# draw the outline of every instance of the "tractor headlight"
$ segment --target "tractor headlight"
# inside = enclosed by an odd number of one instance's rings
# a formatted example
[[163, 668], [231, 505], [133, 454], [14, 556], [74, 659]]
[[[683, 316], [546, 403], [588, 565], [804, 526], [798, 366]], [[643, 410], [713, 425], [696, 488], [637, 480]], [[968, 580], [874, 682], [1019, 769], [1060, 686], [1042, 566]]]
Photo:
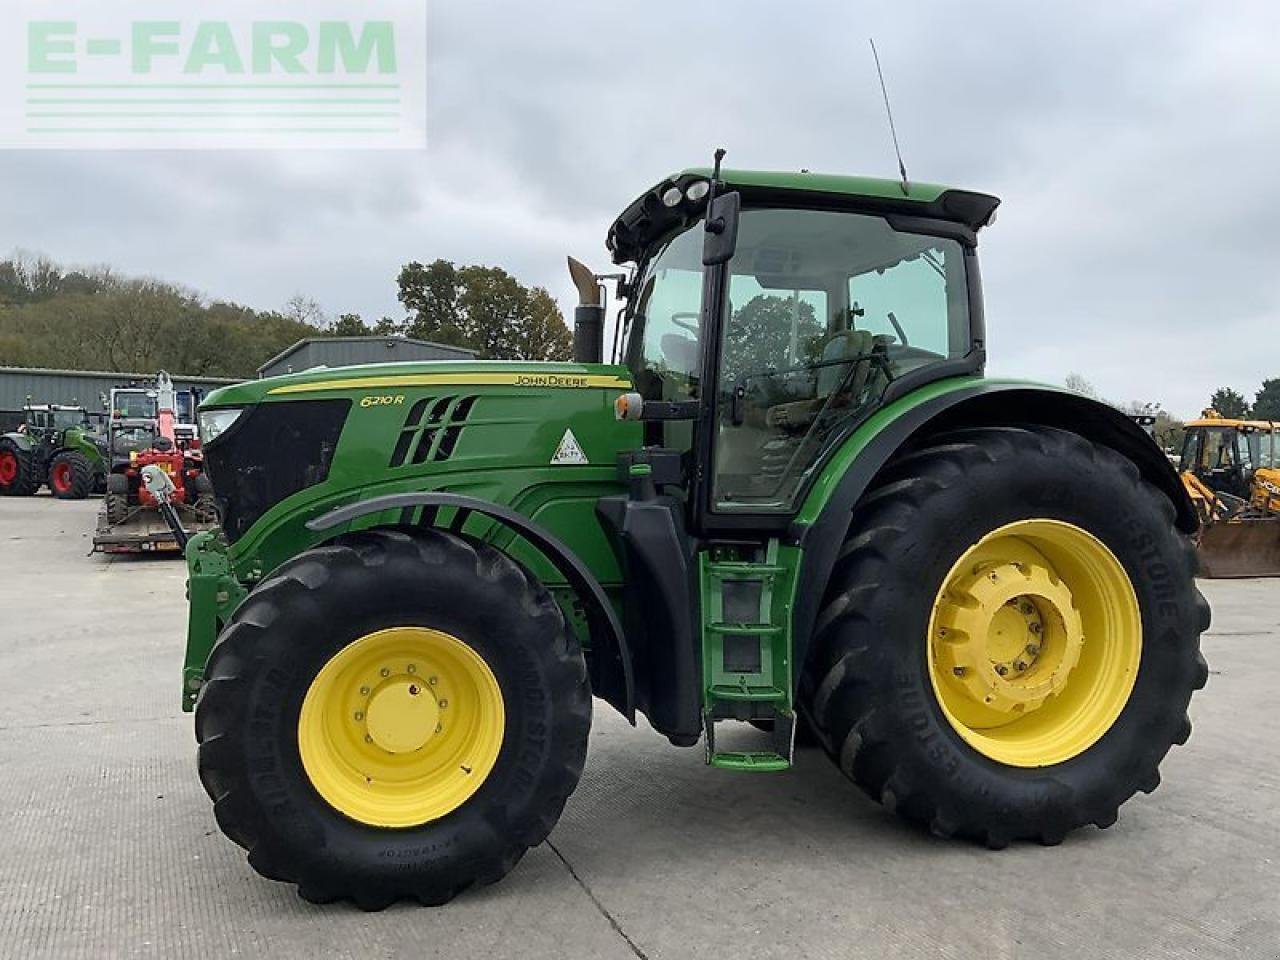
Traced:
[[685, 196], [691, 203], [696, 203], [702, 200], [708, 195], [710, 187], [709, 182], [705, 180], [697, 180], [688, 185], [685, 191]]
[[206, 444], [211, 442], [228, 429], [237, 421], [244, 412], [244, 408], [228, 408], [203, 411], [199, 414], [201, 441]]

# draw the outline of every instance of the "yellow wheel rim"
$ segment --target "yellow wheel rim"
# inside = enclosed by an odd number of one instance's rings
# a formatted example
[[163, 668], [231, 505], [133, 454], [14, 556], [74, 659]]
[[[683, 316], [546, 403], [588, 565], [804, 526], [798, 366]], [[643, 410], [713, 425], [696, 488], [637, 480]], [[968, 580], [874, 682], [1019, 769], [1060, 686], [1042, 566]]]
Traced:
[[1035, 519], [1015, 522], [995, 530], [964, 552], [948, 573], [936, 597], [929, 627], [928, 659], [932, 688], [949, 723], [969, 745], [994, 761], [1018, 767], [1041, 767], [1063, 762], [1086, 751], [1110, 729], [1128, 701], [1138, 672], [1142, 642], [1141, 616], [1133, 586], [1121, 563], [1100, 540], [1079, 527], [1057, 520]]
[[502, 692], [489, 666], [472, 648], [448, 633], [421, 627], [398, 627], [367, 634], [344, 647], [322, 668], [309, 687], [299, 716], [298, 739], [302, 763], [310, 782], [325, 801], [352, 819], [374, 826], [396, 828], [416, 826], [443, 817], [466, 802], [484, 782], [497, 761], [506, 725]]

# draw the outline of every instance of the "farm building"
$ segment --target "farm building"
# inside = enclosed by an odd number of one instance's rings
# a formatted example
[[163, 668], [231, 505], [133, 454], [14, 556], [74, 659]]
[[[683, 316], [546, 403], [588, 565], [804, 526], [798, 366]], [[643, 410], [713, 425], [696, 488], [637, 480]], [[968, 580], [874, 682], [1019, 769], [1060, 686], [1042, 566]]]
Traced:
[[[61, 404], [81, 404], [94, 414], [103, 410], [102, 398], [114, 387], [154, 384], [155, 373], [65, 370], [0, 366], [0, 431], [11, 429], [22, 420], [21, 410], [25, 402]], [[258, 377], [276, 376], [314, 368], [385, 362], [424, 360], [471, 360], [476, 352], [467, 349], [400, 337], [375, 336], [371, 337], [327, 337], [302, 339], [264, 364], [258, 370]], [[176, 373], [171, 375], [177, 390], [197, 389], [206, 394], [221, 386], [238, 382], [234, 379], [183, 375]]]
[[[113, 388], [131, 385], [154, 385], [156, 374], [13, 367], [0, 367], [0, 426], [7, 430], [21, 421], [21, 411], [28, 398], [34, 403], [69, 404], [79, 403], [92, 413], [106, 410], [101, 398]], [[173, 374], [176, 389], [196, 389], [207, 393], [221, 386], [236, 382], [232, 379]]]
[[320, 367], [330, 367], [387, 362], [434, 360], [469, 360], [474, 358], [476, 352], [464, 348], [408, 338], [392, 336], [369, 336], [365, 337], [325, 337], [300, 340], [258, 368], [259, 377], [277, 376]]

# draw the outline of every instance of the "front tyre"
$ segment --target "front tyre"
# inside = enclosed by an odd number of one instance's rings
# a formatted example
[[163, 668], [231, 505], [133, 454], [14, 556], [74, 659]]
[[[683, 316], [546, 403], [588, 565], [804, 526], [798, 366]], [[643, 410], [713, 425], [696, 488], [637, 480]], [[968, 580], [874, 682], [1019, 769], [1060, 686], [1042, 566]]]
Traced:
[[1195, 587], [1192, 546], [1174, 527], [1170, 501], [1141, 480], [1130, 460], [1071, 433], [1044, 428], [992, 428], [954, 432], [891, 465], [858, 508], [820, 616], [801, 701], [834, 761], [872, 797], [939, 834], [971, 837], [997, 848], [1022, 837], [1055, 844], [1076, 826], [1114, 823], [1119, 806], [1138, 790], [1151, 791], [1159, 782], [1158, 765], [1172, 744], [1186, 742], [1188, 699], [1207, 679], [1198, 636], [1208, 625], [1209, 609]]
[[469, 886], [497, 881], [550, 832], [581, 773], [590, 723], [590, 694], [582, 650], [550, 594], [500, 551], [439, 531], [367, 531], [300, 554], [253, 590], [224, 629], [210, 657], [196, 713], [200, 774], [223, 832], [249, 851], [249, 864], [269, 878], [295, 883], [304, 897], [319, 903], [347, 897], [365, 909], [380, 909], [401, 898], [441, 904]]
[[48, 485], [55, 498], [66, 500], [76, 500], [85, 499], [93, 489], [94, 483], [93, 466], [85, 455], [77, 451], [63, 451], [55, 456], [50, 463], [48, 475]]

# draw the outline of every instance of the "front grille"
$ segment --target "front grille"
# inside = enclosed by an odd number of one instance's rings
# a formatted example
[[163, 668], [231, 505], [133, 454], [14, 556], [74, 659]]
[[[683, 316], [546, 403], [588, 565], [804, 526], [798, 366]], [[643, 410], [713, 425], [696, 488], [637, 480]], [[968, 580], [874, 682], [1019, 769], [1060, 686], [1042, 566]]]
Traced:
[[477, 398], [473, 396], [443, 396], [419, 399], [410, 409], [391, 455], [389, 467], [394, 468], [412, 464], [444, 461], [451, 457], [465, 423]]
[[272, 507], [293, 494], [325, 480], [351, 404], [346, 398], [265, 403], [249, 409], [231, 428], [204, 447], [205, 462], [220, 505], [223, 531], [232, 544]]

